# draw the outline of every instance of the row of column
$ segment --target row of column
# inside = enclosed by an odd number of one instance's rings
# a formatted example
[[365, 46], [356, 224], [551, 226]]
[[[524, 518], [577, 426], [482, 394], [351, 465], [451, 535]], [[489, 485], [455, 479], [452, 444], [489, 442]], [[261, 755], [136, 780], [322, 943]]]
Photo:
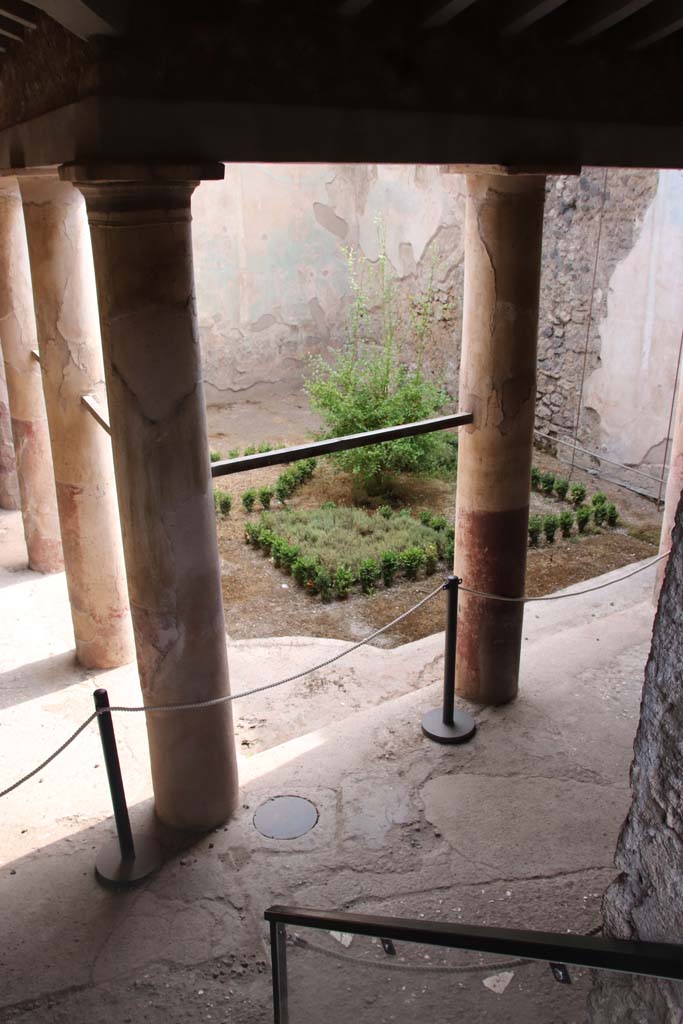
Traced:
[[[199, 179], [223, 176], [222, 164], [200, 167], [65, 166], [58, 177], [28, 173], [0, 191], [0, 328], [19, 490], [30, 566], [48, 572], [65, 567], [79, 661], [88, 667], [111, 667], [131, 659], [133, 636], [145, 704], [183, 703], [222, 697], [229, 693], [225, 632], [197, 330], [190, 223], [190, 197]], [[461, 432], [457, 497], [455, 569], [467, 586], [514, 599], [524, 594], [535, 397], [536, 351], [545, 179], [543, 175], [468, 174], [460, 409], [472, 411], [475, 421]], [[238, 794], [230, 704], [223, 703], [206, 710], [183, 713], [148, 712], [147, 719], [156, 809], [162, 821], [182, 829], [209, 829], [229, 816]], [[510, 700], [517, 694], [523, 605], [462, 594], [459, 611], [456, 688], [461, 696], [489, 705]], [[109, 411], [112, 443], [81, 400], [92, 395]], [[10, 500], [14, 467], [3, 446], [0, 480]]]

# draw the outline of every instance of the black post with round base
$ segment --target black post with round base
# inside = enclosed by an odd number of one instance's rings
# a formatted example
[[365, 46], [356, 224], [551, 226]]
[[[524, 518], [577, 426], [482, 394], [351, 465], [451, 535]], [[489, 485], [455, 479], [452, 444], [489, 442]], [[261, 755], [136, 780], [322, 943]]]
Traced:
[[129, 886], [140, 882], [159, 868], [162, 862], [161, 848], [151, 837], [139, 837], [134, 843], [127, 806], [108, 695], [106, 689], [99, 689], [94, 692], [94, 699], [113, 807], [118, 839], [105, 845], [100, 851], [96, 859], [95, 872], [97, 879], [106, 885]]
[[422, 731], [429, 738], [442, 744], [459, 744], [470, 740], [476, 732], [476, 723], [470, 715], [454, 708], [458, 596], [459, 587], [462, 581], [458, 576], [450, 575], [445, 585], [448, 595], [445, 648], [443, 705], [426, 713], [422, 721]]

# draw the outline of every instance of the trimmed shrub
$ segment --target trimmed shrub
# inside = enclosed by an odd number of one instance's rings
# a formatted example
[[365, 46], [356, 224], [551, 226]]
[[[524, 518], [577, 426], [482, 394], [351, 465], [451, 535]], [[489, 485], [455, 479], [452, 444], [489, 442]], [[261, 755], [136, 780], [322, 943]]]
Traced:
[[619, 517], [615, 503], [608, 503], [605, 507], [607, 525], [612, 528], [616, 527]]
[[538, 546], [539, 540], [543, 525], [542, 518], [536, 515], [530, 517], [528, 523], [528, 530], [529, 542], [532, 547]]
[[568, 538], [571, 534], [574, 522], [574, 516], [572, 512], [568, 510], [565, 510], [560, 513], [559, 520], [560, 529], [563, 537]]
[[258, 522], [248, 522], [245, 526], [245, 539], [248, 544], [251, 544], [256, 547], [260, 547], [260, 539], [261, 527]]
[[361, 562], [358, 575], [361, 589], [366, 594], [373, 594], [375, 586], [380, 577], [380, 567], [376, 560], [372, 558], [367, 558]]
[[576, 507], [580, 506], [584, 501], [586, 497], [586, 487], [581, 483], [575, 483], [571, 485], [569, 492], [569, 501]]
[[377, 513], [387, 520], [393, 516], [394, 512], [391, 506], [385, 504], [378, 507]]
[[240, 455], [240, 451], [238, 448], [234, 448], [229, 450], [228, 454], [228, 458], [230, 459], [234, 459], [239, 457]]
[[399, 554], [399, 568], [407, 579], [415, 579], [425, 562], [425, 553], [422, 548], [416, 546], [408, 548]]
[[433, 516], [430, 524], [431, 528], [440, 531], [447, 531], [449, 528], [449, 520], [444, 516]]
[[244, 492], [241, 497], [242, 504], [247, 513], [249, 513], [253, 510], [256, 500], [257, 494], [256, 490], [252, 488]]
[[591, 509], [585, 505], [580, 505], [576, 510], [576, 516], [577, 526], [579, 533], [583, 533], [590, 521], [591, 517]]
[[274, 494], [274, 489], [270, 486], [264, 486], [258, 490], [258, 498], [261, 505], [265, 510], [270, 508], [272, 498]]
[[591, 503], [594, 507], [601, 506], [605, 506], [607, 503], [607, 496], [602, 492], [598, 492], [591, 497]]
[[565, 478], [558, 477], [555, 481], [555, 492], [559, 500], [565, 501], [569, 487], [569, 481]]
[[265, 453], [269, 452], [273, 450], [273, 445], [269, 442], [264, 442], [257, 446], [257, 453]]
[[328, 570], [323, 566], [319, 566], [314, 579], [315, 588], [320, 595], [323, 602], [327, 603], [332, 600], [333, 592], [332, 579]]
[[217, 489], [213, 492], [215, 512], [224, 517], [230, 513], [232, 506], [232, 498], [229, 493]]
[[254, 445], [250, 445], [244, 449], [244, 455], [247, 456], [252, 455], [257, 453], [257, 447]]
[[553, 514], [549, 514], [543, 517], [543, 531], [548, 543], [554, 543], [555, 539], [555, 536], [560, 524], [558, 515]]
[[540, 480], [542, 492], [548, 496], [552, 495], [555, 485], [555, 481], [556, 479], [554, 474], [550, 472], [543, 472]]
[[593, 521], [598, 528], [604, 524], [607, 513], [606, 511], [607, 507], [606, 503], [598, 503], [593, 505], [592, 513], [593, 515]]
[[435, 544], [428, 544], [424, 549], [424, 566], [426, 575], [432, 575], [436, 572], [438, 561], [438, 551]]
[[212, 463], [220, 461], [223, 457], [221, 452], [218, 450], [210, 450], [210, 462]]
[[430, 510], [422, 510], [419, 515], [420, 522], [425, 526], [430, 527], [433, 525], [433, 516]]
[[332, 586], [335, 597], [339, 599], [346, 599], [355, 582], [355, 578], [353, 573], [348, 567], [341, 565], [335, 571], [332, 578]]
[[397, 554], [393, 551], [384, 551], [380, 558], [380, 570], [385, 587], [390, 587], [393, 583], [399, 567], [399, 562]]
[[292, 575], [297, 583], [302, 587], [306, 588], [313, 589], [316, 575], [319, 567], [317, 561], [312, 558], [304, 556], [298, 556], [292, 564]]
[[537, 466], [532, 466], [531, 471], [531, 488], [535, 490], [539, 490], [541, 481], [541, 473]]

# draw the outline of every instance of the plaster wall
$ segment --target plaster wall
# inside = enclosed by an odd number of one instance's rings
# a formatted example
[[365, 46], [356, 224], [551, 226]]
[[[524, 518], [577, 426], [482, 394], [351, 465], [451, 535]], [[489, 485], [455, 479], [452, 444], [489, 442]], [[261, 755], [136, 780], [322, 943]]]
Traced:
[[[208, 405], [221, 407], [240, 401], [285, 400], [301, 388], [308, 353], [322, 353], [343, 343], [352, 294], [345, 251], [352, 246], [376, 266], [383, 231], [408, 358], [414, 357], [410, 340], [410, 303], [433, 285], [435, 319], [424, 349], [425, 366], [457, 396], [463, 297], [464, 178], [433, 165], [247, 164], [227, 165], [225, 181], [203, 183], [193, 196], [194, 240], [200, 333]], [[579, 176], [548, 178], [545, 207], [539, 337], [537, 427], [565, 438], [572, 436], [578, 418], [578, 441], [608, 457], [658, 473], [663, 460], [683, 316], [683, 172], [587, 168]], [[581, 410], [577, 404], [585, 371]]]

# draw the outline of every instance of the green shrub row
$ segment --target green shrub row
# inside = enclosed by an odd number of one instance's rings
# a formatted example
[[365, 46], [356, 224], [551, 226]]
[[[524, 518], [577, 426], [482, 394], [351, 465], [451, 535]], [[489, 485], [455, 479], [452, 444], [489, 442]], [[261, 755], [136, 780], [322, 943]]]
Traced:
[[250, 488], [241, 495], [241, 501], [246, 513], [252, 512], [258, 500], [263, 511], [270, 509], [273, 497], [277, 497], [278, 501], [283, 505], [300, 486], [311, 478], [315, 470], [316, 462], [315, 458], [309, 458], [298, 461], [282, 473], [277, 479], [273, 487], [268, 485], [260, 488]]
[[565, 538], [571, 536], [575, 524], [579, 533], [584, 533], [592, 519], [596, 528], [606, 525], [612, 528], [618, 524], [619, 516], [615, 504], [607, 502], [604, 494], [598, 493], [593, 497], [591, 506], [579, 505], [574, 512], [570, 510], [563, 510], [559, 515], [553, 513], [542, 516], [536, 515], [529, 518], [528, 528], [529, 544], [533, 547], [538, 545], [541, 534], [545, 536], [547, 543], [553, 543], [558, 529]]
[[[276, 446], [269, 442], [264, 442], [259, 445], [250, 445], [245, 448], [243, 453], [245, 456], [260, 453], [266, 453], [273, 450]], [[213, 462], [221, 461], [224, 457], [221, 451], [212, 449], [210, 452], [210, 461]], [[240, 448], [233, 448], [228, 451], [227, 456], [228, 459], [234, 459], [240, 457]]]
[[225, 518], [230, 513], [232, 506], [232, 496], [227, 492], [216, 489], [213, 493], [215, 513]]
[[557, 476], [551, 472], [543, 472], [533, 465], [531, 472], [531, 488], [550, 497], [554, 494], [560, 501], [569, 500], [571, 504], [577, 507], [585, 501], [586, 495], [586, 487], [581, 483], [575, 483], [570, 486], [569, 482], [566, 478]]
[[[381, 580], [385, 587], [390, 587], [398, 577], [415, 580], [422, 572], [426, 577], [435, 573], [442, 558], [453, 562], [453, 532], [444, 518], [444, 527], [431, 527], [433, 540], [412, 544], [400, 550], [389, 548], [372, 557], [364, 557], [355, 564], [335, 564], [323, 555], [316, 554], [315, 532], [307, 530], [304, 523], [299, 532], [302, 538], [300, 543], [289, 540], [272, 528], [275, 523], [272, 517], [262, 516], [258, 521], [247, 523], [245, 530], [245, 540], [272, 558], [276, 567], [291, 575], [302, 588], [313, 594], [320, 594], [323, 601], [346, 598], [352, 589], [358, 587], [364, 594], [372, 594]], [[303, 510], [296, 515], [328, 513], [328, 521], [335, 511], [334, 503], [329, 502], [319, 510]], [[419, 532], [426, 524], [418, 524], [409, 513], [400, 512], [394, 517], [399, 521], [411, 520], [411, 526]], [[338, 513], [345, 516], [349, 512], [365, 517], [369, 520], [374, 518], [357, 510], [339, 509]], [[275, 513], [285, 517], [285, 521], [293, 520], [295, 512]], [[404, 535], [402, 525], [397, 535]], [[432, 517], [440, 523], [442, 517]]]

